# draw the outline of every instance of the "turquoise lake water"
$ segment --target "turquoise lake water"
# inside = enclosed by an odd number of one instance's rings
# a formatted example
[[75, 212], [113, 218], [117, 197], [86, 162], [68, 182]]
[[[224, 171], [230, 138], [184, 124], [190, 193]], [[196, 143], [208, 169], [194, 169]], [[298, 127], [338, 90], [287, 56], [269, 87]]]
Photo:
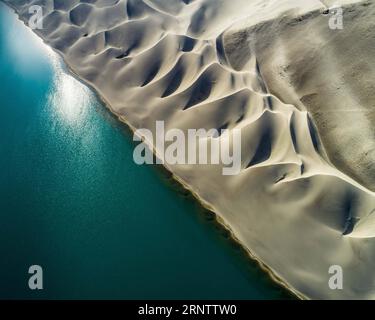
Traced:
[[[223, 229], [170, 179], [159, 167], [134, 165], [132, 156], [134, 145], [130, 132], [109, 113], [90, 90], [62, 70], [60, 61], [42, 42], [23, 25], [10, 10], [0, 3], [0, 257], [0, 298], [102, 299], [266, 299], [289, 298], [288, 294], [272, 282], [227, 236]], [[31, 291], [28, 287], [28, 267], [35, 264], [42, 266], [44, 273], [44, 290]]]

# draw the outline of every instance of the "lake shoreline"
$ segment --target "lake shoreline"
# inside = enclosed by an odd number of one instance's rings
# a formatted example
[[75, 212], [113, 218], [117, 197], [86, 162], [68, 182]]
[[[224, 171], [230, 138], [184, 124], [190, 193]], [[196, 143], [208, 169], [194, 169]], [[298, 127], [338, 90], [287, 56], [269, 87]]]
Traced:
[[[285, 284], [279, 280], [277, 276], [273, 274], [271, 270], [269, 269], [237, 240], [233, 233], [211, 206], [198, 196], [198, 194], [191, 189], [186, 182], [181, 179], [172, 172], [165, 166], [157, 166], [156, 170], [161, 171], [163, 175], [170, 178], [165, 179], [167, 180], [171, 179], [178, 184], [178, 191], [174, 186], [173, 190], [177, 195], [181, 190], [183, 194], [188, 194], [191, 199], [202, 208], [203, 211], [213, 215], [215, 223], [226, 233], [229, 235], [229, 241], [239, 245], [241, 249], [245, 252], [249, 260], [258, 264], [259, 268], [277, 285], [282, 289], [285, 290], [294, 297], [302, 298]], [[77, 75], [69, 66], [60, 52], [47, 45], [53, 52], [57, 54], [59, 58], [62, 62], [65, 72], [90, 89], [93, 94], [118, 122], [118, 124], [128, 132], [129, 136], [134, 132], [134, 128], [125, 120], [123, 116], [120, 116], [115, 113], [108, 102], [104, 99], [98, 90]], [[24, 23], [19, 17], [16, 12], [14, 12], [15, 16]], [[154, 149], [152, 153], [156, 154]]]

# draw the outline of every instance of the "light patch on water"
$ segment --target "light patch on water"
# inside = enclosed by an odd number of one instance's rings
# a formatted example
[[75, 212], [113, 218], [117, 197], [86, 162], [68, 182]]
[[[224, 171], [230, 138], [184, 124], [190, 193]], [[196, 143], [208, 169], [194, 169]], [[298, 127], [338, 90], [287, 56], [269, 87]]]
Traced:
[[37, 74], [43, 66], [43, 61], [41, 61], [40, 56], [44, 55], [48, 55], [53, 52], [31, 29], [24, 27], [19, 27], [24, 25], [24, 23], [18, 19], [14, 19], [13, 14], [10, 10], [1, 10], [0, 15], [0, 30], [4, 33], [5, 47], [16, 62], [15, 65], [20, 72], [21, 73], [33, 73]]
[[94, 98], [89, 88], [88, 88], [71, 76], [63, 69], [60, 57], [47, 45], [30, 29], [24, 26], [23, 22], [14, 18], [14, 13], [9, 10], [0, 10], [0, 31], [4, 31], [5, 46], [1, 46], [9, 51], [10, 56], [14, 58], [16, 69], [21, 74], [28, 74], [36, 76], [36, 81], [41, 72], [47, 72], [45, 59], [40, 57], [48, 58], [52, 63], [54, 75], [52, 88], [49, 95], [49, 104], [53, 109], [59, 120], [64, 121], [66, 125], [82, 126], [87, 114], [87, 109]]
[[60, 119], [71, 125], [81, 125], [87, 116], [87, 112], [91, 102], [92, 104], [93, 95], [89, 89], [72, 76], [66, 73], [63, 69], [59, 58], [56, 53], [50, 56], [51, 57], [54, 69], [54, 76], [53, 85], [49, 99], [51, 106]]

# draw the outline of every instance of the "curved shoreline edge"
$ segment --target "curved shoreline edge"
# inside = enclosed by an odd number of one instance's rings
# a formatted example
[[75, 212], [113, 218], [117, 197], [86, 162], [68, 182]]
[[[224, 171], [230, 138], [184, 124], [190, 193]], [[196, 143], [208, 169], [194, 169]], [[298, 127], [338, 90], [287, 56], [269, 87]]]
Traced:
[[[284, 151], [282, 160], [273, 159], [247, 171], [231, 185], [246, 188], [237, 198], [240, 203], [232, 203], [232, 207], [226, 213], [222, 200], [212, 195], [212, 190], [199, 190], [198, 169], [189, 172], [194, 178], [189, 177], [191, 183], [183, 177], [181, 170], [163, 165], [171, 173], [173, 178], [193, 195], [201, 205], [214, 213], [222, 226], [229, 231], [233, 239], [243, 247], [251, 258], [259, 263], [260, 267], [268, 273], [272, 279], [300, 298], [343, 297], [374, 297], [367, 272], [374, 264], [374, 243], [369, 240], [375, 236], [375, 231], [371, 227], [372, 217], [369, 209], [374, 207], [374, 193], [358, 183], [334, 167], [328, 166], [314, 149], [313, 142], [307, 126], [308, 112], [298, 112], [294, 104], [287, 105], [269, 92], [259, 92], [255, 90], [253, 93], [265, 98], [265, 111], [256, 119], [246, 119], [244, 126], [248, 133], [263, 134], [267, 128], [272, 128], [276, 134], [282, 134], [285, 129], [283, 120], [288, 119], [288, 123], [297, 132], [291, 149], [305, 149], [294, 154], [290, 149]], [[105, 95], [96, 84], [78, 74], [60, 51], [49, 45], [42, 36], [35, 32], [51, 48], [61, 57], [70, 74], [93, 90], [106, 107], [123, 123], [133, 131], [139, 123], [133, 106], [127, 110], [129, 118], [118, 112], [123, 111], [106, 101]], [[345, 266], [347, 287], [342, 293], [330, 291], [323, 275], [326, 271], [326, 263], [330, 263], [332, 258], [326, 254], [332, 254], [337, 261]], [[258, 181], [250, 181], [250, 172], [253, 179], [254, 172], [264, 188], [268, 188], [262, 203], [254, 203], [261, 194], [259, 190], [251, 189]], [[261, 221], [266, 229], [254, 230], [251, 224], [260, 216], [256, 210], [265, 211]], [[278, 184], [273, 181], [280, 174], [287, 170], [287, 179]], [[215, 67], [204, 69], [207, 74], [218, 72], [220, 77], [225, 73]], [[260, 237], [262, 246], [257, 248], [257, 255], [253, 250], [256, 236]], [[321, 265], [311, 265], [315, 258], [321, 259]], [[251, 214], [244, 209], [249, 203], [252, 207]], [[355, 229], [347, 233], [347, 222]], [[255, 63], [258, 70], [258, 60], [249, 60], [249, 65]], [[275, 225], [267, 224], [273, 219], [279, 219]], [[148, 146], [157, 157], [157, 151], [153, 146]], [[360, 259], [364, 267], [353, 264]], [[358, 219], [361, 223], [354, 225], [353, 219]], [[366, 249], [363, 254], [355, 248]], [[109, 96], [107, 91], [107, 96], [116, 102], [116, 97]], [[290, 206], [298, 198], [299, 204]], [[255, 194], [244, 195], [247, 190]], [[272, 112], [273, 103], [278, 109]], [[301, 142], [310, 144], [307, 149]], [[213, 173], [207, 177], [217, 178]], [[223, 195], [223, 191], [219, 192], [216, 196]], [[278, 247], [285, 251], [277, 252]], [[191, 118], [190, 112], [190, 121], [199, 119]], [[250, 124], [256, 128], [249, 129]], [[205, 184], [211, 188], [212, 183]], [[243, 226], [244, 220], [248, 230]], [[302, 294], [298, 287], [306, 293]], [[309, 247], [312, 243], [316, 248]], [[280, 150], [275, 158], [280, 156]], [[276, 203], [266, 203], [271, 200]], [[253, 230], [258, 232], [250, 234]]]
[[[215, 209], [215, 208], [203, 199], [181, 178], [171, 171], [166, 164], [162, 164], [163, 168], [168, 171], [173, 179], [185, 190], [187, 190], [192, 197], [200, 206], [213, 214], [217, 223], [225, 230], [229, 233], [231, 240], [238, 244], [246, 253], [249, 259], [257, 263], [258, 267], [276, 284], [293, 295], [298, 299], [304, 300], [308, 300], [308, 298], [290, 286], [277, 275], [278, 274], [265, 264], [248, 248], [239, 241], [229, 226]], [[43, 42], [47, 46], [58, 56], [66, 70], [65, 72], [90, 89], [101, 103], [104, 106], [115, 116], [120, 123], [124, 125], [134, 133], [136, 129], [122, 116], [117, 114], [110, 105], [95, 87], [80, 77], [70, 66], [65, 60], [64, 56], [58, 51], [44, 42], [43, 38], [42, 38], [34, 32]], [[20, 17], [17, 13], [17, 9], [9, 3], [3, 3], [13, 10], [13, 12], [19, 21], [23, 23], [26, 28], [29, 28], [25, 22]], [[155, 149], [149, 146], [148, 146], [155, 156], [157, 156]]]
[[[171, 178], [175, 180], [183, 189], [188, 191], [189, 193], [201, 207], [213, 213], [216, 220], [222, 228], [228, 232], [232, 240], [240, 245], [243, 250], [247, 253], [249, 259], [256, 262], [260, 268], [262, 270], [276, 283], [299, 299], [304, 300], [308, 300], [308, 298], [290, 286], [278, 276], [276, 272], [262, 262], [256, 255], [252, 253], [250, 249], [243, 245], [237, 238], [231, 229], [229, 225], [226, 224], [224, 220], [212, 205], [211, 205], [203, 199], [190, 187], [188, 183], [178, 176], [166, 165], [162, 164], [163, 168], [171, 174]], [[136, 129], [131, 124], [127, 122], [123, 116], [120, 116], [114, 112], [110, 105], [97, 90], [78, 76], [68, 65], [61, 54], [53, 49], [52, 50], [57, 54], [69, 71], [69, 74], [89, 88], [90, 88], [105, 107], [114, 115], [115, 115], [119, 122], [124, 125], [134, 133]], [[158, 156], [155, 149], [148, 146], [155, 156]]]

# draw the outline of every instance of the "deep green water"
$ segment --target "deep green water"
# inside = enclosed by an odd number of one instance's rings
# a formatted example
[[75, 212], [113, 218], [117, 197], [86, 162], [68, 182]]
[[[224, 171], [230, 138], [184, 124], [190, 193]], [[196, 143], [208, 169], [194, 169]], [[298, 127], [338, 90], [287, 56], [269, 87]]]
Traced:
[[[160, 168], [134, 165], [132, 154], [134, 146], [129, 131], [106, 110], [91, 91], [61, 70], [59, 60], [16, 17], [10, 10], [0, 3], [0, 298], [55, 298], [194, 299], [260, 299], [289, 298], [286, 292], [275, 285], [226, 235], [222, 228], [172, 181]], [[44, 271], [44, 290], [32, 291], [28, 288], [28, 267], [34, 264], [41, 265]]]

